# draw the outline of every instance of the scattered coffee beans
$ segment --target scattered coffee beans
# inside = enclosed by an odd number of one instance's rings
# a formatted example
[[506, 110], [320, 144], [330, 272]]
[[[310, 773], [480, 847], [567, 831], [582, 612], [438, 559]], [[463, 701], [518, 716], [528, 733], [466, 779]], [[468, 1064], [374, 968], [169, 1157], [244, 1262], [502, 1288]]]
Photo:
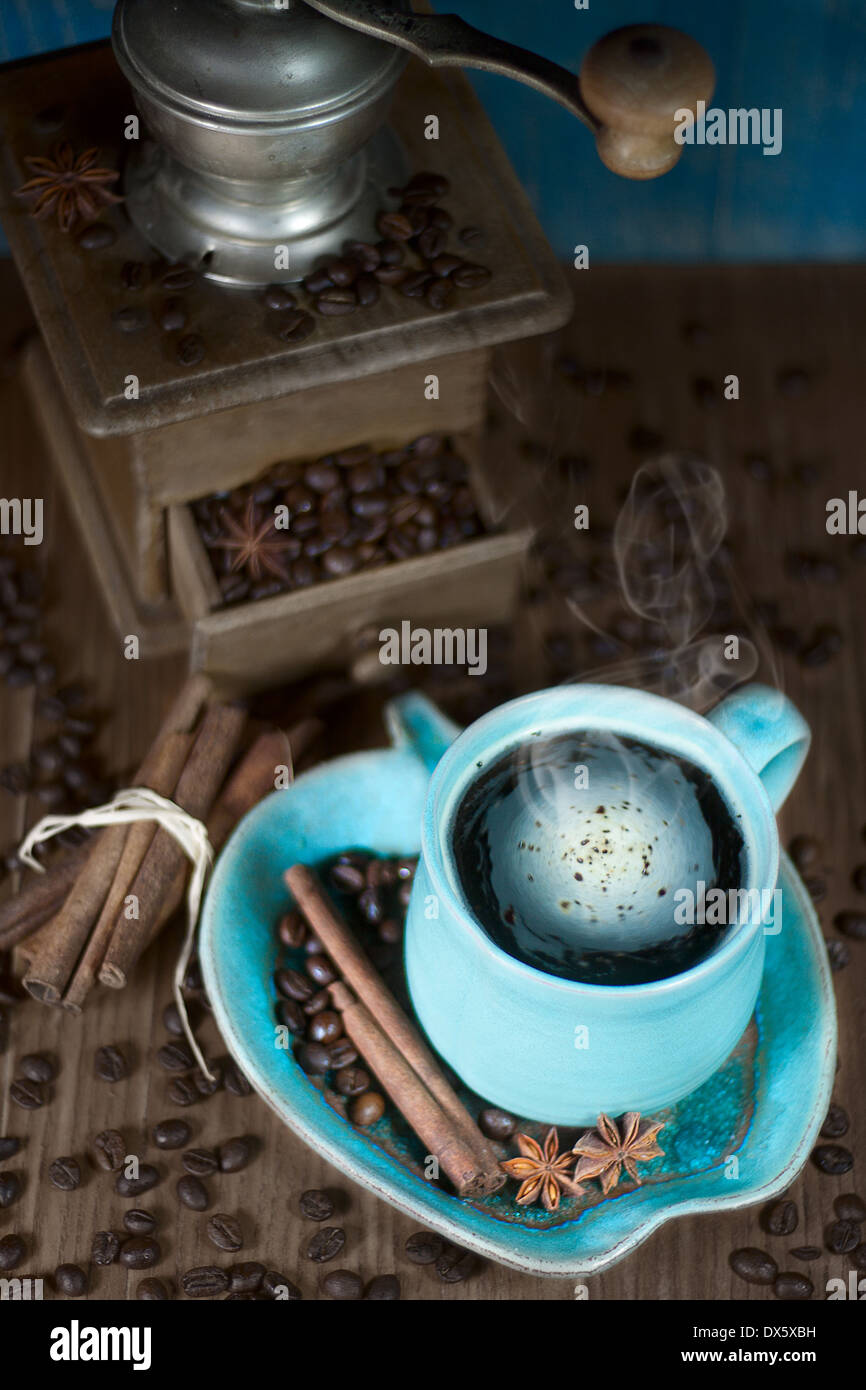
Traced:
[[1, 1172], [0, 1177], [0, 1209], [8, 1208], [19, 1198], [21, 1190], [21, 1181], [19, 1175], [15, 1172]]
[[729, 1257], [729, 1264], [734, 1273], [749, 1284], [772, 1284], [778, 1273], [777, 1262], [768, 1253], [753, 1247], [745, 1247], [733, 1251]]
[[27, 1110], [34, 1110], [43, 1106], [48, 1098], [48, 1093], [41, 1084], [23, 1078], [13, 1081], [10, 1087], [10, 1099], [21, 1108]]
[[334, 1204], [329, 1194], [321, 1190], [313, 1189], [304, 1192], [299, 1199], [299, 1205], [301, 1213], [305, 1218], [317, 1222], [327, 1221], [334, 1213]]
[[323, 1293], [332, 1299], [342, 1301], [360, 1300], [363, 1292], [363, 1281], [357, 1273], [348, 1270], [338, 1269], [330, 1272], [322, 1278], [320, 1286]]
[[814, 1246], [801, 1246], [793, 1248], [790, 1252], [791, 1256], [804, 1262], [811, 1262], [819, 1258], [822, 1254], [820, 1247]]
[[196, 1211], [205, 1211], [210, 1203], [209, 1195], [203, 1183], [195, 1176], [189, 1175], [179, 1179], [176, 1185], [177, 1195], [182, 1204]]
[[97, 1049], [94, 1060], [95, 1075], [100, 1079], [113, 1084], [126, 1078], [129, 1073], [128, 1062], [123, 1052], [115, 1046], [107, 1045]]
[[511, 1137], [516, 1127], [516, 1119], [508, 1113], [494, 1107], [487, 1107], [480, 1113], [478, 1121], [479, 1127], [484, 1135], [493, 1140], [505, 1141]]
[[182, 1276], [181, 1286], [185, 1294], [191, 1298], [212, 1298], [228, 1291], [229, 1287], [229, 1276], [225, 1271], [213, 1266], [203, 1266], [191, 1269]]
[[217, 1155], [214, 1151], [205, 1149], [193, 1149], [185, 1152], [182, 1156], [181, 1162], [186, 1172], [197, 1177], [209, 1176], [216, 1172], [219, 1165]]
[[804, 1300], [811, 1298], [814, 1291], [814, 1285], [808, 1277], [798, 1272], [782, 1272], [776, 1277], [773, 1286], [774, 1295], [781, 1300], [791, 1301]]
[[846, 1134], [849, 1128], [849, 1117], [843, 1106], [832, 1102], [820, 1132], [822, 1137], [830, 1139], [840, 1138]]
[[64, 1191], [71, 1191], [77, 1189], [81, 1180], [81, 1174], [78, 1162], [74, 1158], [66, 1156], [56, 1159], [51, 1164], [48, 1171], [48, 1175], [51, 1182], [58, 1189]]
[[94, 1264], [101, 1266], [106, 1266], [111, 1264], [117, 1259], [120, 1248], [120, 1242], [116, 1234], [110, 1231], [99, 1231], [94, 1235], [91, 1247], [91, 1259]]
[[234, 1173], [242, 1170], [247, 1167], [253, 1156], [255, 1144], [252, 1138], [245, 1136], [240, 1136], [229, 1140], [218, 1149], [218, 1159], [220, 1170], [227, 1173]]
[[46, 1083], [55, 1079], [57, 1074], [57, 1067], [53, 1059], [43, 1054], [32, 1054], [22, 1058], [19, 1064], [19, 1069], [22, 1075], [32, 1081], [42, 1083]]
[[255, 1262], [247, 1262], [231, 1266], [228, 1271], [230, 1283], [230, 1291], [234, 1293], [253, 1293], [259, 1290], [266, 1271], [262, 1264]]
[[836, 1197], [833, 1204], [836, 1214], [839, 1218], [854, 1221], [860, 1223], [866, 1222], [866, 1203], [855, 1193], [841, 1195]]
[[243, 1234], [240, 1224], [236, 1218], [224, 1213], [216, 1213], [207, 1221], [207, 1234], [212, 1243], [220, 1249], [226, 1251], [235, 1252], [241, 1249], [243, 1245]]
[[4, 1161], [14, 1156], [19, 1152], [21, 1145], [21, 1139], [11, 1136], [0, 1136], [0, 1161]]
[[399, 1279], [393, 1274], [375, 1276], [366, 1286], [363, 1297], [367, 1301], [399, 1301], [401, 1292]]
[[150, 1236], [132, 1236], [123, 1243], [120, 1249], [119, 1256], [120, 1262], [125, 1266], [132, 1269], [139, 1270], [153, 1267], [161, 1257], [161, 1251], [159, 1243]]
[[185, 1121], [178, 1119], [167, 1119], [156, 1124], [151, 1131], [152, 1138], [156, 1146], [165, 1150], [171, 1150], [182, 1148], [189, 1140], [191, 1133], [191, 1128]]
[[352, 1123], [360, 1127], [369, 1127], [376, 1123], [384, 1115], [385, 1105], [384, 1099], [379, 1093], [367, 1091], [353, 1099], [349, 1107], [349, 1115]]
[[54, 1283], [57, 1291], [73, 1298], [80, 1297], [87, 1291], [88, 1280], [84, 1270], [74, 1264], [62, 1264], [56, 1267], [54, 1275]]
[[828, 1226], [825, 1232], [825, 1245], [828, 1251], [834, 1254], [846, 1254], [852, 1252], [861, 1242], [861, 1229], [859, 1223], [846, 1219], [839, 1219]]
[[8, 1234], [0, 1238], [0, 1270], [8, 1271], [19, 1267], [26, 1254], [26, 1247], [22, 1238], [16, 1234]]
[[835, 1144], [823, 1144], [817, 1146], [812, 1152], [811, 1157], [814, 1164], [822, 1173], [835, 1176], [841, 1175], [850, 1171], [854, 1163], [853, 1156], [849, 1150], [843, 1146]]
[[168, 1287], [163, 1279], [153, 1278], [146, 1278], [139, 1283], [136, 1293], [136, 1298], [140, 1301], [168, 1301], [170, 1296]]
[[123, 1225], [128, 1232], [135, 1235], [149, 1235], [155, 1231], [157, 1223], [152, 1214], [142, 1209], [130, 1209], [123, 1214]]
[[324, 1227], [313, 1236], [308, 1243], [306, 1249], [307, 1258], [318, 1263], [325, 1263], [335, 1258], [343, 1249], [345, 1242], [345, 1231], [339, 1227]]
[[93, 1150], [95, 1159], [98, 1166], [107, 1171], [118, 1171], [122, 1166], [127, 1153], [126, 1143], [122, 1134], [115, 1130], [105, 1130], [96, 1135], [93, 1142]]
[[158, 1169], [148, 1163], [139, 1163], [137, 1176], [127, 1176], [122, 1172], [115, 1181], [115, 1190], [121, 1197], [134, 1197], [142, 1195], [158, 1184], [161, 1179], [161, 1175]]
[[762, 1210], [760, 1222], [763, 1229], [769, 1234], [777, 1236], [786, 1236], [790, 1234], [797, 1228], [798, 1220], [798, 1212], [796, 1204], [790, 1200], [780, 1200], [770, 1204]]

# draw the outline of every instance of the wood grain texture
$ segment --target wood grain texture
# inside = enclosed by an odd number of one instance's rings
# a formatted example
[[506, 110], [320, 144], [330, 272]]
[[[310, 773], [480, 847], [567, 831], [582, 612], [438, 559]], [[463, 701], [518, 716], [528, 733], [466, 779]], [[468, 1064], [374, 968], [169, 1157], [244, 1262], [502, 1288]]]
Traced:
[[[783, 839], [804, 831], [821, 837], [828, 893], [818, 907], [829, 938], [835, 912], [862, 902], [850, 884], [850, 871], [866, 858], [866, 732], [864, 728], [866, 567], [824, 529], [826, 499], [862, 484], [863, 384], [865, 365], [866, 272], [856, 268], [649, 270], [596, 270], [578, 279], [578, 315], [566, 342], [540, 346], [527, 369], [500, 361], [495, 382], [526, 424], [498, 412], [488, 445], [504, 474], [512, 461], [516, 514], [569, 519], [575, 502], [590, 502], [594, 527], [610, 522], [639, 457], [626, 438], [636, 424], [661, 432], [667, 443], [704, 449], [722, 471], [729, 495], [733, 556], [751, 594], [779, 600], [785, 620], [806, 633], [822, 620], [838, 622], [847, 644], [837, 661], [815, 671], [777, 654], [775, 673], [813, 725], [814, 749], [783, 817]], [[83, 1155], [93, 1133], [113, 1125], [164, 1174], [160, 1187], [135, 1202], [160, 1216], [163, 1258], [155, 1273], [170, 1277], [217, 1254], [205, 1238], [205, 1216], [178, 1208], [173, 1185], [181, 1171], [178, 1156], [158, 1154], [146, 1137], [153, 1122], [173, 1114], [190, 1120], [194, 1144], [208, 1146], [247, 1131], [262, 1136], [262, 1152], [245, 1173], [208, 1180], [214, 1209], [238, 1213], [248, 1234], [243, 1258], [260, 1259], [298, 1282], [308, 1298], [316, 1295], [316, 1271], [301, 1253], [314, 1228], [297, 1215], [297, 1196], [310, 1186], [344, 1193], [345, 1264], [366, 1276], [397, 1270], [407, 1299], [574, 1299], [577, 1280], [543, 1280], [491, 1265], [465, 1285], [449, 1287], [406, 1262], [401, 1248], [414, 1223], [348, 1182], [294, 1138], [259, 1099], [220, 1094], [184, 1112], [166, 1101], [167, 1076], [154, 1063], [178, 938], [169, 931], [138, 967], [133, 991], [103, 994], [77, 1020], [28, 1002], [15, 1011], [7, 1053], [0, 1058], [0, 1132], [26, 1137], [23, 1154], [8, 1165], [27, 1174], [20, 1203], [0, 1214], [0, 1232], [21, 1231], [32, 1249], [22, 1273], [49, 1274], [59, 1260], [86, 1262], [94, 1231], [118, 1226], [126, 1204], [114, 1195], [112, 1178], [85, 1166], [86, 1180], [77, 1193], [59, 1193], [46, 1184], [46, 1167], [59, 1154]], [[800, 1209], [800, 1226], [789, 1241], [762, 1235], [756, 1209], [674, 1220], [623, 1263], [587, 1282], [591, 1299], [772, 1299], [771, 1291], [741, 1284], [727, 1267], [728, 1252], [744, 1243], [768, 1247], [784, 1267], [791, 1245], [820, 1242], [836, 1194], [863, 1189], [866, 1115], [862, 1071], [866, 1033], [865, 947], [852, 941], [850, 966], [834, 977], [839, 1005], [841, 1059], [835, 1097], [852, 1115], [846, 1143], [858, 1158], [853, 1174], [826, 1178], [809, 1165], [790, 1190]], [[104, 732], [104, 752], [116, 770], [134, 767], [182, 675], [176, 658], [128, 663], [102, 609], [56, 484], [45, 478], [47, 542], [32, 560], [44, 568], [58, 601], [49, 629], [71, 675], [85, 675], [113, 716]], [[3, 491], [33, 490], [44, 460], [15, 382], [0, 382], [0, 408], [8, 459]], [[541, 597], [512, 636], [521, 686], [552, 678], [543, 653], [552, 633], [576, 621]], [[29, 1115], [10, 1105], [7, 1091], [19, 1057], [38, 1048], [56, 1052], [62, 1068], [51, 1106]], [[37, 736], [30, 693], [0, 691], [0, 762], [22, 757]], [[793, 582], [784, 574], [783, 557], [792, 548], [838, 556], [844, 579], [832, 588]], [[585, 368], [629, 371], [632, 384], [599, 390], [563, 381], [550, 364], [564, 346]], [[113, 1087], [92, 1078], [93, 1051], [107, 1041], [128, 1046], [136, 1064], [129, 1079]], [[8, 844], [39, 813], [35, 806], [0, 793], [0, 834]], [[741, 401], [702, 406], [692, 382], [703, 377], [719, 385], [728, 371], [740, 374]], [[143, 1277], [115, 1267], [94, 1272], [93, 1295], [125, 1298]], [[586, 483], [557, 490], [551, 459], [580, 451], [591, 465]], [[824, 1255], [808, 1269], [822, 1297], [825, 1278], [847, 1272], [846, 1259]], [[779, 391], [778, 374], [799, 365], [808, 371], [807, 388], [797, 397]], [[751, 477], [742, 460], [749, 451], [764, 453], [774, 468], [769, 483]], [[201, 1032], [209, 1056], [223, 1051], [209, 1018]], [[549, 447], [538, 459], [520, 447], [543, 436]], [[806, 462], [819, 468], [815, 483], [802, 482]], [[357, 742], [369, 742], [371, 729], [358, 718]], [[694, 322], [706, 326], [706, 339], [683, 329]]]

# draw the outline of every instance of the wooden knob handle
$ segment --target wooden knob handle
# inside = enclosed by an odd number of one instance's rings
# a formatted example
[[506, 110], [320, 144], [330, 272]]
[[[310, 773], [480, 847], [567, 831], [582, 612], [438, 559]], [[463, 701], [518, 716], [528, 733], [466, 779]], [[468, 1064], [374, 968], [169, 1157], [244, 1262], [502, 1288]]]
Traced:
[[695, 111], [699, 99], [708, 102], [714, 89], [715, 73], [711, 58], [694, 38], [667, 26], [646, 24], [622, 27], [601, 38], [587, 53], [580, 71], [581, 93], [588, 109], [602, 125], [595, 138], [602, 163], [619, 175], [633, 179], [650, 179], [667, 172], [677, 162], [683, 147], [676, 142], [677, 112]]

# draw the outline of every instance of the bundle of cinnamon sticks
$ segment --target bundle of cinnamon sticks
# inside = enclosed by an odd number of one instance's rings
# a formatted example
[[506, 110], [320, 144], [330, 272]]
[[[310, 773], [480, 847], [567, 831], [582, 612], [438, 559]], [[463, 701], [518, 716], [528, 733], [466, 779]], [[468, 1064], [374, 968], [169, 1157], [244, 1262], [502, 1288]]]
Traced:
[[[23, 984], [34, 998], [79, 1013], [96, 983], [122, 989], [138, 960], [181, 904], [189, 865], [175, 837], [151, 819], [107, 826], [95, 833], [85, 845], [67, 853], [0, 909], [0, 950], [18, 943], [26, 964]], [[133, 780], [135, 786], [150, 788], [205, 823], [213, 850], [219, 849], [240, 817], [274, 788], [276, 768], [292, 764], [318, 731], [318, 720], [306, 720], [289, 733], [274, 729], [265, 730], [243, 749], [248, 716], [240, 706], [211, 702], [211, 682], [202, 675], [190, 676], [173, 703]]]
[[285, 873], [284, 879], [298, 907], [342, 979], [329, 986], [333, 1006], [341, 1015], [345, 1031], [399, 1110], [461, 1196], [478, 1198], [496, 1192], [506, 1181], [495, 1152], [445, 1077], [437, 1060], [377, 971], [309, 867], [297, 863]]

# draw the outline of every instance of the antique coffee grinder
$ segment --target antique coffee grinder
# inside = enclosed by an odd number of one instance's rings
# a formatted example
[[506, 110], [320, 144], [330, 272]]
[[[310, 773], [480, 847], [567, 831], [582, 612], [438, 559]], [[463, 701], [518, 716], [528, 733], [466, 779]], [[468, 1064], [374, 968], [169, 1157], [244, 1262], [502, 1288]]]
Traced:
[[153, 141], [138, 146], [125, 176], [128, 212], [143, 235], [170, 259], [196, 266], [209, 278], [236, 285], [300, 280], [324, 254], [333, 253], [346, 239], [369, 239], [384, 192], [405, 177], [405, 155], [386, 123], [394, 87], [406, 64], [408, 50], [435, 67], [471, 67], [499, 72], [531, 85], [561, 103], [595, 132], [601, 158], [616, 172], [630, 178], [651, 178], [670, 169], [681, 151], [673, 140], [674, 112], [711, 95], [713, 66], [700, 46], [682, 33], [659, 26], [636, 26], [607, 36], [589, 52], [579, 79], [551, 61], [482, 33], [453, 16], [414, 15], [407, 0], [172, 0], [118, 0], [112, 43]]
[[[42, 334], [25, 355], [25, 378], [35, 416], [119, 634], [137, 634], [142, 655], [184, 650], [227, 691], [251, 689], [342, 664], [364, 624], [493, 625], [509, 618], [530, 536], [518, 509], [508, 513], [502, 477], [485, 465], [488, 382], [494, 350], [562, 327], [573, 310], [569, 284], [461, 67], [488, 69], [531, 85], [569, 109], [593, 133], [603, 163], [628, 179], [654, 178], [676, 162], [675, 113], [711, 96], [713, 67], [698, 43], [670, 28], [644, 24], [612, 32], [588, 50], [578, 77], [545, 59], [405, 0], [117, 0], [111, 44], [84, 46], [7, 67], [0, 74], [0, 213]], [[484, 528], [464, 541], [266, 596], [227, 599], [194, 519], [202, 498], [231, 495], [273, 473], [363, 446], [392, 455], [429, 436], [452, 442], [467, 464]], [[91, 171], [116, 193], [70, 227], [41, 216], [22, 194], [34, 165], [68, 181], [67, 161]], [[349, 245], [387, 244], [394, 219], [403, 224], [402, 266], [382, 263], [374, 245], [365, 298], [329, 278]], [[437, 207], [410, 207], [403, 197], [415, 175], [432, 181]], [[413, 214], [435, 215], [440, 250], [427, 255]], [[318, 275], [332, 290], [321, 296], [310, 287]], [[425, 135], [435, 114], [438, 140]]]

